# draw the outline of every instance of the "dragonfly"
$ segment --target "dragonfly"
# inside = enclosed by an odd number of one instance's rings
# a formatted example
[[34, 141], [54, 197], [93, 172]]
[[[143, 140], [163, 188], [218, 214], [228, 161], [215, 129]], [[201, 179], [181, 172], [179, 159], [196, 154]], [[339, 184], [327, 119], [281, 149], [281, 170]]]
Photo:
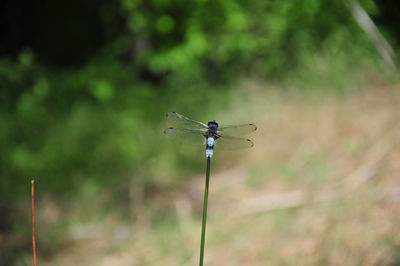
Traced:
[[214, 145], [222, 149], [233, 149], [250, 148], [254, 146], [254, 144], [250, 139], [239, 137], [241, 136], [249, 134], [257, 130], [257, 126], [251, 123], [235, 125], [219, 125], [215, 120], [211, 120], [206, 124], [189, 118], [176, 112], [169, 112], [166, 114], [167, 118], [167, 123], [168, 127], [164, 130], [164, 134], [177, 139], [182, 142], [197, 145], [206, 145], [206, 157], [209, 161], [213, 156]]

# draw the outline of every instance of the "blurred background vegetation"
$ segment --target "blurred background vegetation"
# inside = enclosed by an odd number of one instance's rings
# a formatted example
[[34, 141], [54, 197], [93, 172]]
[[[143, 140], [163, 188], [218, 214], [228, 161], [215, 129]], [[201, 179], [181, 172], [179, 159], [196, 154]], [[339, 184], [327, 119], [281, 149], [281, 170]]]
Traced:
[[[90, 265], [83, 257], [91, 256], [92, 265], [102, 265], [104, 254], [125, 254], [125, 264], [109, 261], [107, 265], [190, 265], [197, 259], [197, 235], [200, 231], [198, 219], [201, 206], [193, 207], [194, 221], [179, 232], [181, 200], [174, 201], [180, 191], [198, 186], [187, 180], [202, 180], [201, 174], [204, 167], [204, 150], [173, 144], [162, 136], [166, 111], [177, 111], [198, 120], [224, 119], [228, 123], [251, 122], [269, 127], [268, 121], [281, 111], [292, 118], [280, 125], [294, 134], [286, 136], [293, 145], [274, 150], [275, 154], [286, 154], [302, 145], [301, 159], [305, 167], [300, 169], [286, 163], [290, 158], [283, 156], [281, 162], [275, 164], [267, 143], [285, 139], [278, 130], [272, 135], [260, 128], [258, 149], [262, 159], [256, 165], [246, 162], [246, 186], [253, 188], [283, 172], [292, 187], [318, 188], [326, 176], [331, 176], [335, 168], [328, 147], [323, 154], [311, 152], [303, 141], [317, 132], [324, 120], [313, 117], [313, 112], [330, 112], [318, 104], [322, 102], [335, 109], [350, 105], [348, 112], [337, 119], [355, 118], [351, 103], [355, 93], [374, 93], [373, 99], [389, 94], [387, 100], [393, 105], [387, 116], [396, 123], [397, 78], [395, 53], [400, 41], [399, 4], [395, 1], [329, 1], [319, 0], [285, 1], [199, 0], [193, 1], [141, 0], [31, 1], [1, 1], [0, 13], [0, 265], [30, 265], [29, 192], [31, 178], [37, 183], [39, 221], [38, 226], [39, 252], [43, 265]], [[210, 258], [209, 265], [293, 265], [296, 260], [283, 260], [285, 256], [296, 258], [296, 253], [274, 251], [274, 257], [259, 255], [273, 247], [252, 243], [260, 253], [241, 251], [224, 244], [237, 241], [228, 231], [236, 231], [237, 238], [245, 239], [248, 232], [244, 221], [226, 228], [229, 220], [210, 236], [210, 243], [222, 253], [227, 252], [233, 259], [215, 263]], [[296, 210], [266, 216], [246, 216], [247, 225], [257, 236], [255, 222], [279, 224], [284, 227], [296, 214]], [[215, 171], [222, 171], [242, 162], [234, 154], [217, 155]], [[387, 263], [378, 260], [377, 265], [400, 262], [400, 239], [385, 238], [393, 259]], [[304, 261], [305, 265], [336, 264], [326, 246], [317, 261]], [[346, 140], [346, 147], [357, 155], [367, 144], [356, 137]], [[296, 135], [301, 127], [297, 122], [307, 122], [316, 130], [305, 135]], [[92, 242], [81, 243], [81, 239], [101, 241], [103, 246], [95, 251], [84, 245], [94, 246]], [[143, 250], [126, 255], [128, 245], [133, 250], [139, 240]], [[360, 259], [339, 265], [368, 265]], [[113, 242], [107, 232], [115, 229], [119, 240]], [[290, 241], [289, 233], [283, 236], [268, 232], [277, 239]], [[357, 20], [357, 6], [367, 18]], [[372, 30], [363, 24], [369, 18], [374, 22]], [[340, 134], [330, 144], [338, 144], [343, 140]], [[359, 160], [348, 160], [348, 165], [356, 167]], [[71, 258], [57, 257], [67, 250]], [[335, 243], [336, 231], [328, 244]], [[339, 206], [333, 205], [330, 218]], [[372, 101], [368, 110], [377, 108]], [[201, 197], [192, 201], [201, 204]], [[303, 219], [313, 223], [313, 217]], [[305, 111], [304, 117], [294, 118]], [[364, 106], [367, 100], [355, 106]]]

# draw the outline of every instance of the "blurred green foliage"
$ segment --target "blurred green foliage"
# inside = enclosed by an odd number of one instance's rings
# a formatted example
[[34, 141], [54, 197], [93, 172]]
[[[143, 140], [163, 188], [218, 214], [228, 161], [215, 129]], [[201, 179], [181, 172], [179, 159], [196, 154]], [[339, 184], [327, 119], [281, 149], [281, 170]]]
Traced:
[[[27, 202], [30, 180], [36, 178], [40, 195], [49, 194], [58, 198], [64, 195], [93, 195], [104, 189], [119, 196], [114, 199], [124, 204], [130, 180], [135, 179], [134, 184], [146, 188], [169, 186], [179, 181], [178, 175], [168, 174], [203, 167], [202, 160], [191, 160], [197, 153], [191, 148], [176, 149], [169, 141], [164, 141], [162, 131], [165, 112], [175, 110], [197, 119], [201, 119], [222, 110], [235, 83], [243, 77], [282, 84], [301, 89], [334, 87], [343, 88], [346, 81], [345, 77], [364, 64], [376, 64], [376, 54], [370, 42], [352, 18], [344, 1], [304, 0], [291, 1], [195, 0], [191, 1], [177, 0], [67, 1], [44, 1], [38, 2], [26, 0], [22, 2], [4, 1], [0, 15], [0, 143], [0, 214], [0, 232], [17, 231], [12, 225], [19, 216], [10, 214], [19, 201]], [[305, 165], [317, 179], [329, 169], [329, 165], [311, 156]], [[371, 15], [380, 15], [380, 10], [372, 0], [362, 0], [362, 5]], [[297, 170], [285, 165], [278, 165], [273, 170], [291, 178]], [[13, 252], [3, 252], [9, 256], [2, 261], [11, 261], [17, 257]], [[257, 177], [259, 169], [255, 169], [253, 174]]]
[[[154, 174], [164, 161], [173, 162], [161, 138], [161, 125], [166, 111], [175, 110], [200, 118], [207, 113], [222, 107], [230, 85], [241, 77], [249, 76], [265, 80], [281, 81], [297, 72], [300, 77], [319, 80], [308, 73], [318, 74], [319, 68], [315, 64], [316, 53], [329, 58], [336, 58], [338, 76], [367, 58], [374, 60], [375, 56], [370, 44], [350, 15], [343, 1], [304, 0], [300, 1], [206, 1], [124, 0], [119, 4], [103, 1], [93, 6], [73, 3], [75, 17], [62, 16], [67, 20], [53, 20], [60, 29], [54, 36], [54, 43], [34, 41], [18, 50], [14, 47], [0, 58], [0, 146], [0, 193], [2, 200], [17, 199], [26, 189], [29, 179], [37, 178], [43, 191], [60, 194], [74, 191], [85, 182], [99, 189], [106, 185], [114, 186], [140, 172], [142, 185], [153, 182]], [[93, 44], [97, 39], [88, 34], [95, 30], [103, 36], [91, 53], [82, 61], [82, 49], [88, 48], [76, 39], [60, 38], [64, 29], [67, 36], [88, 36]], [[60, 11], [50, 3], [44, 3], [43, 9], [34, 9], [35, 16], [48, 15], [53, 19]], [[85, 9], [91, 9], [100, 25], [94, 28], [92, 20], [77, 26], [76, 21], [85, 21]], [[362, 1], [370, 13], [379, 13], [373, 1]], [[60, 52], [61, 47], [68, 51], [67, 56]], [[47, 40], [53, 37], [49, 31]]]

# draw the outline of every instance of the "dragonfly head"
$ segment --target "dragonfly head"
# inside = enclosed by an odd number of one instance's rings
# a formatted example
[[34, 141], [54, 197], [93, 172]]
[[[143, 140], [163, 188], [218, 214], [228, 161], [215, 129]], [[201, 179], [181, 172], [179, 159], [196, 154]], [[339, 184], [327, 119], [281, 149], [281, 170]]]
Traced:
[[212, 120], [208, 122], [208, 126], [209, 128], [213, 128], [217, 129], [218, 127], [218, 123], [214, 120]]
[[208, 126], [215, 125], [217, 127], [218, 127], [218, 123], [214, 120], [212, 120], [208, 122]]

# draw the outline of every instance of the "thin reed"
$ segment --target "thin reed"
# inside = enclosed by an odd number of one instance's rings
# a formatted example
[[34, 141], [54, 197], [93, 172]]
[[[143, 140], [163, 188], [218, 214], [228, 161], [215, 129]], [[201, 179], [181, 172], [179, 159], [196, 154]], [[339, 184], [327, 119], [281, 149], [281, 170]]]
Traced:
[[204, 197], [203, 208], [202, 229], [201, 233], [201, 237], [200, 256], [200, 260], [199, 265], [202, 266], [203, 266], [204, 252], [205, 239], [206, 223], [207, 214], [208, 196], [209, 185], [210, 165], [210, 157], [209, 159], [208, 157], [207, 162], [206, 178], [205, 185]]

